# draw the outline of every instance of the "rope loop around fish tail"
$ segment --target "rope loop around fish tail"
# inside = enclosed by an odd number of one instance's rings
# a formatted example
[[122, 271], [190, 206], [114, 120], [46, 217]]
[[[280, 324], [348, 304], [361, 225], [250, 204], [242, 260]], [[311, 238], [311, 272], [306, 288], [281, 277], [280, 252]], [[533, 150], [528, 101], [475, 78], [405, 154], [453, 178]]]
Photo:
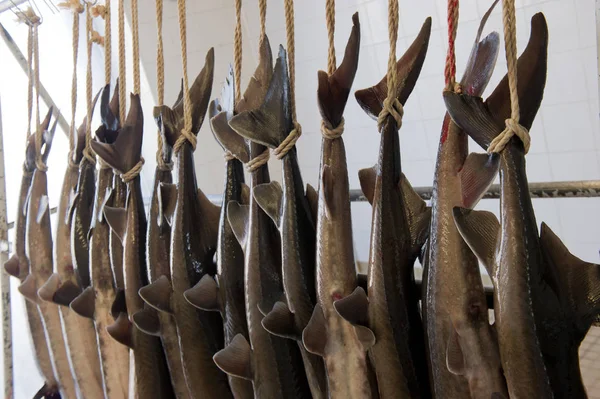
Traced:
[[295, 145], [297, 141], [300, 137], [302, 133], [302, 129], [300, 124], [298, 122], [294, 122], [294, 127], [287, 137], [282, 141], [278, 147], [273, 150], [273, 153], [277, 159], [282, 159]]
[[344, 131], [345, 122], [343, 116], [340, 122], [335, 128], [326, 120], [322, 119], [321, 124], [321, 132], [323, 137], [330, 140], [333, 140], [341, 137]]
[[226, 150], [225, 150], [224, 154], [224, 158], [226, 162], [236, 159], [236, 158], [230, 151]]
[[270, 152], [268, 148], [266, 148], [262, 153], [255, 157], [245, 164], [246, 168], [249, 173], [251, 173], [255, 171], [267, 163], [270, 157]]
[[505, 120], [505, 124], [506, 128], [497, 136], [493, 140], [488, 148], [488, 153], [498, 153], [502, 151], [513, 136], [515, 135], [521, 139], [526, 154], [529, 150], [530, 146], [530, 138], [528, 130], [520, 124], [520, 112], [518, 92], [517, 71], [516, 24], [514, 0], [503, 0], [502, 3], [505, 49], [507, 64], [507, 72], [510, 96], [511, 110], [511, 117]]
[[145, 161], [143, 157], [141, 157], [137, 164], [131, 169], [127, 172], [120, 175], [121, 178], [124, 183], [128, 183], [137, 177], [140, 173], [142, 169], [145, 162]]
[[181, 131], [181, 135], [178, 138], [174, 144], [173, 151], [176, 155], [187, 141], [191, 146], [193, 151], [196, 149], [197, 139], [195, 135], [189, 130], [184, 127]]
[[453, 91], [458, 93], [462, 92], [460, 85], [456, 81], [456, 67], [455, 42], [459, 18], [459, 0], [448, 0], [447, 16], [448, 32], [448, 48], [444, 70], [445, 82], [445, 91]]
[[404, 112], [403, 106], [397, 98], [393, 98], [391, 102], [389, 97], [384, 100], [382, 110], [378, 116], [378, 122], [377, 120], [379, 130], [381, 130], [383, 126], [388, 115], [390, 115], [396, 120], [397, 129], [401, 129]]

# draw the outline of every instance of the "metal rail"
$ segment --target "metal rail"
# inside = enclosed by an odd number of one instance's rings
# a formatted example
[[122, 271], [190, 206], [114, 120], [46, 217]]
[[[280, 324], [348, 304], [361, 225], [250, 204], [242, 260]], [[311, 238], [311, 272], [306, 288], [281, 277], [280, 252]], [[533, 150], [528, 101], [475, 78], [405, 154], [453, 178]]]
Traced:
[[28, 1], [29, 0], [3, 0], [5, 1], [0, 1], [0, 13], [2, 13], [20, 5]]

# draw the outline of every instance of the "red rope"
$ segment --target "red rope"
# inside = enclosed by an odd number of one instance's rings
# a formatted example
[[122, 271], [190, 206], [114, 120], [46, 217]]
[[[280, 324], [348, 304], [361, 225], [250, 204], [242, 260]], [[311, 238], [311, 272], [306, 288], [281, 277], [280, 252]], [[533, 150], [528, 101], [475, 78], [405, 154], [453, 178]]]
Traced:
[[455, 43], [459, 14], [459, 0], [448, 0], [448, 12], [447, 16], [448, 28], [448, 50], [446, 58], [445, 70], [444, 70], [446, 90], [454, 90], [456, 82], [455, 80], [456, 70]]

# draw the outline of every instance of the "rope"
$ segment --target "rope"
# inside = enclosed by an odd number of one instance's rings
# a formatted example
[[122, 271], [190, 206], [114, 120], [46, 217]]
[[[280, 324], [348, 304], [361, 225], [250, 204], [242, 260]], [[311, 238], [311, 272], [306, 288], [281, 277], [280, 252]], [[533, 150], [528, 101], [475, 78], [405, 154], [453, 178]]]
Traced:
[[92, 42], [92, 26], [91, 7], [90, 3], [87, 3], [86, 12], [86, 33], [87, 55], [86, 82], [86, 124], [85, 147], [83, 151], [83, 155], [91, 164], [95, 164], [96, 160], [95, 154], [91, 148], [92, 133], [91, 129], [92, 109]]
[[334, 40], [335, 20], [335, 0], [326, 0], [326, 19], [328, 34], [328, 40], [329, 44], [328, 51], [328, 74], [331, 76], [335, 72], [336, 68], [336, 60]]
[[[108, 12], [108, 7], [105, 5], [97, 5], [92, 7], [91, 11], [92, 17], [96, 18], [99, 17], [103, 19], [105, 19]], [[109, 0], [106, 2], [108, 3], [110, 1]]]
[[266, 20], [267, 4], [267, 0], [259, 0], [259, 5], [260, 27], [260, 46], [263, 43], [266, 36]]
[[112, 62], [111, 29], [111, 15], [110, 0], [105, 0], [104, 10], [105, 10], [104, 16], [105, 28], [104, 48], [105, 74], [105, 80], [106, 84], [110, 84], [111, 80], [112, 70], [111, 72]]
[[92, 30], [90, 39], [92, 43], [99, 44], [97, 45], [104, 46], [105, 43], [104, 38], [104, 37], [100, 35], [97, 31], [93, 30]]
[[321, 132], [323, 137], [330, 140], [336, 139], [341, 137], [344, 131], [345, 122], [343, 116], [338, 126], [334, 128], [328, 121], [322, 120], [321, 123]]
[[34, 75], [35, 79], [36, 115], [36, 134], [35, 139], [36, 159], [35, 161], [37, 169], [43, 172], [47, 171], [47, 167], [42, 157], [42, 152], [41, 150], [43, 137], [43, 133], [40, 122], [40, 112], [39, 93], [40, 89], [39, 68], [39, 40], [38, 28], [40, 23], [38, 18], [38, 22], [34, 22], [33, 27], [33, 54], [35, 66], [35, 71]]
[[225, 150], [224, 154], [224, 158], [226, 162], [236, 159], [236, 158], [230, 151], [226, 150]]
[[399, 16], [398, 15], [398, 0], [389, 0], [388, 5], [388, 29], [390, 46], [388, 62], [387, 79], [387, 86], [388, 90], [386, 99], [384, 100], [382, 110], [378, 117], [378, 126], [381, 131], [387, 116], [390, 115], [395, 119], [398, 129], [402, 126], [403, 106], [396, 97], [397, 81], [396, 54], [396, 44], [397, 40]]
[[293, 123], [294, 127], [288, 135], [273, 152], [277, 159], [283, 158], [287, 153], [291, 149], [302, 134], [302, 130], [301, 126], [297, 121], [295, 98], [295, 42], [294, 13], [294, 5], [293, 0], [285, 0], [285, 10], [286, 30], [288, 53], [289, 87], [290, 85], [290, 105]]
[[124, 15], [124, 0], [119, 0], [118, 9], [118, 22], [119, 58], [119, 118], [122, 125], [124, 123], [126, 116], [126, 61], [125, 48]]
[[189, 91], [187, 63], [187, 40], [186, 17], [186, 0], [178, 0], [178, 15], [180, 27], [180, 39], [182, 56], [183, 74], [183, 102], [184, 126], [179, 137], [174, 144], [174, 153], [178, 153], [186, 140], [191, 144], [193, 150], [195, 150], [197, 140], [195, 136], [191, 131], [192, 127], [191, 100], [189, 95]]
[[133, 94], [140, 94], [140, 69], [139, 46], [139, 33], [138, 10], [138, 0], [131, 0], [132, 24], [132, 37], [133, 59]]
[[34, 80], [33, 75], [33, 26], [31, 25], [29, 26], [28, 35], [27, 49], [28, 53], [28, 117], [27, 134], [27, 138], [29, 138], [31, 134], [31, 124], [33, 108], [33, 84]]
[[141, 157], [137, 164], [131, 169], [127, 172], [120, 175], [121, 178], [124, 183], [128, 183], [137, 177], [140, 173], [145, 162], [144, 158], [142, 157]]
[[509, 0], [503, 0], [503, 19], [505, 46], [508, 74], [508, 81], [510, 93], [511, 107], [511, 117], [505, 120], [505, 129], [493, 140], [488, 148], [488, 153], [496, 153], [502, 151], [513, 135], [517, 135], [523, 143], [525, 153], [529, 152], [530, 144], [530, 137], [527, 129], [519, 124], [520, 112], [517, 85], [517, 60], [516, 37], [515, 7], [513, 1]]
[[[164, 104], [164, 53], [162, 32], [163, 18], [163, 0], [156, 0], [156, 13], [157, 35], [157, 81], [158, 101], [159, 105]], [[163, 155], [163, 151], [164, 145], [161, 133], [159, 130], [157, 133], [157, 145], [156, 160], [158, 169], [162, 171], [170, 171], [173, 167], [173, 162], [165, 162]]]
[[270, 153], [268, 148], [266, 148], [261, 154], [257, 156], [252, 159], [247, 163], [246, 162], [246, 167], [247, 171], [251, 173], [255, 171], [267, 163], [270, 157]]
[[242, 0], [235, 0], [235, 5], [236, 23], [234, 37], [234, 72], [235, 80], [235, 104], [239, 103], [241, 96], [241, 80], [242, 58], [242, 37], [241, 16]]
[[448, 24], [448, 49], [444, 71], [445, 81], [445, 90], [460, 92], [461, 90], [455, 79], [456, 71], [455, 42], [459, 17], [459, 0], [448, 0], [447, 22]]

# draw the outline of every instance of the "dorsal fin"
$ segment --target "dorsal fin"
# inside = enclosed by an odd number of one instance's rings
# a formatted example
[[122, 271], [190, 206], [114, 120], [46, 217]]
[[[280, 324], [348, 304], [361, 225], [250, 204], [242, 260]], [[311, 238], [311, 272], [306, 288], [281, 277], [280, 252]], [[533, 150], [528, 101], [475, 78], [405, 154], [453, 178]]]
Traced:
[[470, 153], [467, 157], [461, 169], [458, 174], [460, 179], [462, 198], [462, 206], [466, 208], [472, 208], [476, 205], [486, 192], [498, 174], [500, 159], [499, 154], [488, 154]]
[[500, 231], [500, 225], [495, 215], [490, 212], [484, 211], [478, 211], [455, 207], [453, 211], [455, 223], [459, 232], [469, 247], [485, 267], [490, 276], [494, 275], [494, 267], [496, 250], [498, 243]]
[[37, 294], [37, 285], [33, 274], [29, 274], [18, 287], [19, 292], [27, 299], [35, 303], [39, 303], [39, 298]]
[[285, 303], [281, 301], [277, 301], [270, 312], [266, 314], [262, 321], [262, 325], [266, 330], [272, 334], [286, 338], [297, 340], [301, 340], [301, 333], [296, 328], [295, 318], [293, 314]]
[[352, 16], [353, 25], [350, 36], [347, 43], [343, 60], [334, 73], [330, 76], [324, 71], [318, 71], [318, 88], [317, 93], [319, 110], [323, 119], [327, 121], [333, 126], [338, 126], [341, 120], [354, 79], [358, 65], [360, 44], [360, 26], [358, 12]]
[[156, 336], [160, 336], [160, 323], [157, 311], [154, 309], [147, 307], [137, 312], [133, 316], [133, 322], [139, 330], [149, 335]]
[[281, 186], [277, 181], [270, 181], [272, 182], [257, 185], [252, 191], [254, 198], [258, 204], [263, 210], [273, 221], [279, 229], [281, 226], [282, 201], [283, 193]]
[[108, 332], [110, 336], [118, 342], [130, 348], [133, 348], [133, 337], [132, 324], [128, 318], [127, 313], [121, 313], [115, 321], [114, 323], [106, 327], [106, 331]]
[[94, 318], [95, 308], [95, 293], [93, 287], [89, 286], [78, 296], [70, 303], [70, 308], [76, 313], [84, 317], [92, 319]]
[[377, 164], [372, 167], [368, 168], [360, 169], [358, 173], [361, 190], [369, 203], [372, 205], [374, 196], [376, 178], [377, 174]]
[[292, 124], [290, 103], [289, 82], [285, 50], [280, 46], [279, 52], [274, 71], [267, 93], [263, 102], [258, 109], [243, 112], [235, 116], [230, 120], [229, 124], [237, 133], [246, 138], [260, 144], [273, 148], [277, 147], [287, 136], [293, 128]]
[[220, 218], [221, 208], [220, 206], [213, 203], [204, 193], [199, 187], [197, 193], [198, 202], [202, 216], [204, 224], [210, 227], [214, 227], [215, 229], [218, 224]]
[[259, 62], [255, 70], [241, 99], [237, 105], [236, 110], [239, 113], [255, 109], [261, 105], [267, 92], [273, 73], [273, 61], [271, 47], [267, 36], [266, 34], [259, 50]]
[[[404, 105], [413, 89], [420, 73], [427, 52], [431, 29], [431, 17], [427, 17], [418, 35], [411, 45], [397, 62], [396, 66], [398, 87], [396, 89], [396, 97], [401, 104]], [[376, 85], [369, 88], [356, 91], [355, 96], [359, 104], [368, 115], [376, 120], [382, 109], [383, 103], [387, 96], [387, 75]]]
[[131, 103], [125, 124], [120, 130], [116, 142], [112, 144], [104, 143], [94, 140], [91, 142], [92, 148], [105, 162], [120, 173], [125, 173], [129, 171], [140, 161], [141, 157], [143, 130], [143, 114], [139, 95], [135, 94], [130, 94]]
[[127, 212], [125, 208], [113, 208], [115, 207], [104, 206], [103, 213], [105, 218], [111, 229], [119, 239], [122, 243], [126, 234], [127, 220], [126, 216]]
[[246, 338], [241, 334], [237, 334], [228, 346], [216, 353], [213, 358], [216, 365], [227, 374], [237, 377], [249, 380], [252, 380], [253, 375], [252, 366], [252, 350]]
[[158, 192], [158, 196], [159, 224], [162, 224], [162, 220], [166, 220], [169, 225], [172, 225], [172, 221], [177, 203], [177, 186], [174, 184], [161, 182], [159, 188]]
[[172, 312], [171, 305], [172, 288], [171, 283], [165, 275], [161, 276], [153, 282], [139, 289], [139, 295], [147, 304], [160, 311], [170, 313]]
[[56, 292], [60, 285], [60, 277], [57, 273], [53, 273], [49, 278], [38, 290], [38, 297], [43, 300], [49, 302], [54, 302], [54, 296]]
[[[214, 65], [214, 49], [210, 48], [206, 56], [204, 67], [197, 76], [189, 90], [189, 97], [191, 102], [192, 114], [192, 134], [198, 134], [206, 113], [209, 101], [213, 83]], [[183, 101], [178, 103], [173, 109], [165, 105], [160, 105], [154, 108], [153, 114], [157, 124], [164, 135], [168, 144], [172, 147], [180, 135], [184, 126]]]
[[404, 208], [408, 223], [412, 247], [416, 254], [418, 253], [427, 239], [429, 232], [429, 228], [431, 217], [431, 208], [427, 206], [425, 202], [413, 188], [404, 174], [403, 173], [400, 180], [401, 196], [402, 194]]
[[318, 302], [313, 311], [311, 318], [302, 333], [302, 338], [304, 346], [308, 352], [321, 356], [325, 356], [325, 350], [328, 338], [327, 333], [327, 328], [325, 318], [320, 304]]
[[231, 226], [232, 230], [238, 241], [243, 250], [245, 249], [247, 241], [249, 216], [249, 206], [240, 204], [236, 201], [230, 201], [227, 206], [228, 206], [227, 211], [228, 220]]
[[185, 299], [193, 306], [206, 311], [220, 311], [222, 308], [220, 297], [219, 288], [214, 278], [208, 274], [205, 274], [196, 285], [184, 292]]
[[67, 280], [67, 281], [61, 283], [60, 287], [56, 291], [54, 294], [53, 299], [54, 302], [60, 305], [66, 306], [70, 306], [71, 302], [82, 292], [81, 288], [71, 281]]
[[365, 292], [362, 287], [357, 287], [352, 293], [344, 298], [335, 301], [334, 304], [335, 309], [340, 316], [349, 322], [354, 325], [366, 325], [368, 322], [368, 312], [369, 302]]

